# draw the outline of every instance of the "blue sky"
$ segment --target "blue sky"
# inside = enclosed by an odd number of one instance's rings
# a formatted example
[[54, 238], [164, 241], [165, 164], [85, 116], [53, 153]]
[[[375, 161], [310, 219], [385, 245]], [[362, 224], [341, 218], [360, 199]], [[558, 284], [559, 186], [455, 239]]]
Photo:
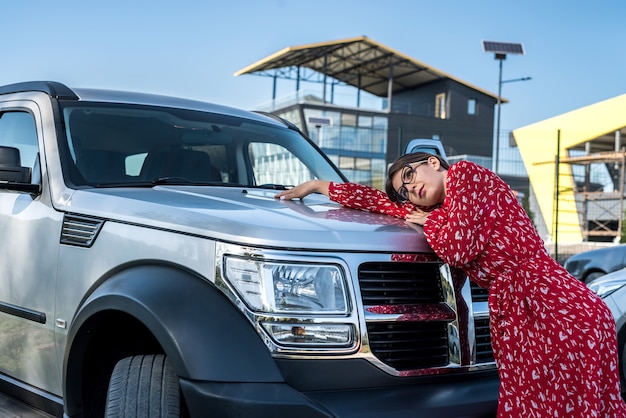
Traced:
[[[575, 0], [476, 1], [368, 0], [255, 0], [209, 1], [113, 0], [101, 1], [69, 0], [0, 0], [0, 84], [42, 79], [60, 81], [70, 86], [126, 89], [198, 99], [248, 109], [271, 99], [272, 86], [270, 78], [249, 75], [234, 77], [232, 73], [286, 47], [365, 36], [494, 94], [498, 92], [498, 60], [482, 50], [482, 40], [524, 43], [526, 55], [509, 55], [503, 65], [503, 80], [532, 77], [531, 81], [504, 83], [501, 95], [511, 102], [502, 106], [501, 128], [504, 132], [626, 93], [626, 0], [599, 0], [595, 2]], [[294, 86], [283, 80], [278, 95], [294, 91]]]

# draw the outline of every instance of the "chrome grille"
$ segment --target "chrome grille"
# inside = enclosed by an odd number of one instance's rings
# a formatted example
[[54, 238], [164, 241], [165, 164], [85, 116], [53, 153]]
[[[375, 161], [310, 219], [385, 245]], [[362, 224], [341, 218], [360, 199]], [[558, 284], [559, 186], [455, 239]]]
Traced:
[[[428, 314], [434, 305], [444, 304], [440, 266], [441, 262], [428, 262], [422, 263], [400, 262], [391, 263], [382, 262], [378, 263], [364, 263], [359, 268], [359, 282], [363, 304], [367, 311], [383, 312], [390, 315], [387, 322], [379, 316], [376, 321], [368, 321], [366, 325], [371, 351], [381, 362], [399, 371], [445, 366], [449, 362], [448, 323], [451, 319], [434, 318]], [[398, 320], [397, 315], [408, 311], [416, 315], [403, 316], [403, 320]]]

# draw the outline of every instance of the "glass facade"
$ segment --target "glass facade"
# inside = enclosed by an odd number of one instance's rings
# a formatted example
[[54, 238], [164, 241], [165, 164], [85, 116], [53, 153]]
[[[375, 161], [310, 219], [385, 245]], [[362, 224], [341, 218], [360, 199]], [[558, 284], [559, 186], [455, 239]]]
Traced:
[[385, 159], [386, 155], [388, 130], [388, 120], [386, 115], [354, 109], [322, 109], [314, 107], [309, 107], [304, 103], [297, 107], [275, 112], [280, 116], [292, 122], [309, 135], [316, 143], [341, 170], [350, 181], [368, 185], [381, 189], [383, 188], [386, 171]]
[[[440, 136], [451, 162], [466, 159], [477, 162], [485, 167], [492, 168], [493, 142], [493, 126], [490, 113], [479, 110], [479, 100], [475, 97], [464, 97], [456, 107], [451, 106], [450, 94], [441, 91], [439, 86], [435, 86], [436, 90], [395, 96], [393, 111], [385, 99], [377, 98], [373, 102], [368, 94], [354, 101], [354, 89], [351, 101], [336, 92], [326, 95], [326, 100], [319, 92], [301, 91], [274, 100], [261, 107], [294, 123], [313, 140], [340, 169], [349, 180], [383, 189], [387, 165], [387, 157], [390, 147], [399, 154], [405, 149], [402, 144], [413, 138], [434, 138]], [[506, 176], [526, 177], [526, 173], [517, 148], [509, 143], [508, 133], [501, 131], [498, 173]], [[417, 108], [428, 105], [431, 112], [418, 115], [413, 112], [402, 112], [403, 117], [398, 116], [397, 109], [408, 103]], [[450, 123], [453, 111], [462, 112], [457, 127]], [[483, 118], [487, 118], [484, 124], [478, 119]], [[492, 143], [484, 147], [486, 140]]]
[[[349, 110], [331, 111], [309, 108], [304, 108], [304, 112], [307, 130], [310, 136], [320, 147], [338, 166], [350, 181], [356, 182], [382, 188], [385, 174], [385, 157], [387, 145], [387, 120], [386, 116], [362, 115]], [[322, 126], [308, 122], [317, 118], [326, 118], [331, 121], [329, 125]]]

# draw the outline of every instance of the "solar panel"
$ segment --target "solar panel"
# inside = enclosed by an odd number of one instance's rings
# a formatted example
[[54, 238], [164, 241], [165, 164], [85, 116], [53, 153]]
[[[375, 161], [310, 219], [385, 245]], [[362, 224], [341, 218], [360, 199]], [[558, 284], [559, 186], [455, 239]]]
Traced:
[[523, 44], [519, 43], [511, 43], [499, 42], [487, 41], [483, 41], [483, 47], [485, 52], [493, 52], [497, 54], [524, 54]]

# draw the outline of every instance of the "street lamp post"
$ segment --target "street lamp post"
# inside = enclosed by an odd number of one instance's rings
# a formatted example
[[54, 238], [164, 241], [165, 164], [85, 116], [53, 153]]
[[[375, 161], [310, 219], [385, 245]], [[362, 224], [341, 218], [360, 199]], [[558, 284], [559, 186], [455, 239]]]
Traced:
[[497, 122], [495, 142], [496, 143], [495, 148], [494, 168], [494, 172], [498, 172], [499, 155], [500, 135], [501, 106], [502, 75], [503, 60], [506, 59], [506, 54], [500, 54], [496, 53], [495, 58], [499, 60], [499, 76], [498, 87], [497, 110]]
[[501, 108], [501, 96], [502, 84], [520, 81], [524, 81], [531, 80], [531, 77], [524, 77], [513, 79], [506, 80], [502, 80], [502, 60], [500, 61], [499, 82], [498, 92], [497, 111], [497, 122], [495, 148], [494, 170], [497, 174], [498, 168], [499, 157], [500, 139], [500, 130]]
[[[483, 48], [485, 52], [491, 52], [495, 54], [495, 59], [499, 60], [499, 73], [498, 86], [497, 109], [497, 116], [495, 142], [494, 172], [498, 172], [500, 138], [500, 136], [501, 103], [502, 99], [501, 95], [502, 85], [504, 82], [517, 81], [523, 80], [521, 79], [502, 81], [502, 66], [507, 54], [524, 54], [524, 46], [520, 43], [508, 43], [488, 41], [483, 41]], [[523, 79], [530, 79], [528, 76]]]

